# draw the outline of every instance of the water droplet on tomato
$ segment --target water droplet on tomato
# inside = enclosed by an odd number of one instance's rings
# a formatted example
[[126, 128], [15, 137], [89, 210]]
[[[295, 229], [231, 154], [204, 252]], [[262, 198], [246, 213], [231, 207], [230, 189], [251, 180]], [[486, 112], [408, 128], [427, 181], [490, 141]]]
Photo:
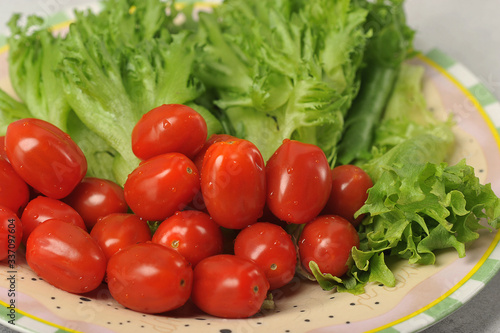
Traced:
[[287, 172], [288, 174], [292, 174], [294, 170], [292, 167], [288, 167], [290, 168], [287, 168]]
[[171, 123], [166, 119], [164, 119], [162, 123], [163, 128], [167, 128], [171, 126]]
[[296, 206], [298, 206], [299, 203], [296, 199], [294, 202], [293, 200], [293, 205]]

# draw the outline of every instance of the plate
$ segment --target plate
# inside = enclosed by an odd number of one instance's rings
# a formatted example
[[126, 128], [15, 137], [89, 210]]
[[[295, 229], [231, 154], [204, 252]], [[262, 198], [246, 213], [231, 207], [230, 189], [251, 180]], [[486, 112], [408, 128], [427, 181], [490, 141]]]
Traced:
[[[394, 262], [393, 267], [397, 281], [396, 287], [391, 288], [375, 284], [368, 285], [364, 294], [356, 295], [323, 291], [316, 283], [295, 278], [289, 285], [275, 293], [276, 308], [248, 319], [234, 320], [215, 318], [199, 312], [189, 303], [180, 309], [165, 315], [153, 315], [137, 313], [127, 309], [115, 302], [105, 287], [84, 295], [70, 294], [55, 288], [36, 276], [28, 267], [20, 250], [16, 257], [16, 267], [10, 268], [4, 263], [0, 263], [0, 323], [20, 332], [220, 332], [224, 333], [257, 331], [290, 332], [411, 332], [426, 328], [454, 311], [477, 293], [500, 270], [500, 233], [483, 231], [480, 239], [468, 246], [465, 258], [458, 258], [456, 252], [451, 250], [439, 252], [436, 265], [430, 266], [411, 265], [403, 261]], [[456, 121], [459, 144], [450, 164], [465, 156], [474, 168], [483, 183], [491, 183], [494, 191], [500, 195], [500, 169], [494, 166], [500, 165], [500, 104], [479, 80], [466, 68], [436, 48], [410, 61], [425, 67], [425, 91], [430, 107], [442, 114], [453, 113]], [[7, 70], [7, 48], [3, 46], [0, 50], [0, 87], [11, 93]], [[49, 20], [51, 25], [70, 20], [70, 10], [56, 15]]]

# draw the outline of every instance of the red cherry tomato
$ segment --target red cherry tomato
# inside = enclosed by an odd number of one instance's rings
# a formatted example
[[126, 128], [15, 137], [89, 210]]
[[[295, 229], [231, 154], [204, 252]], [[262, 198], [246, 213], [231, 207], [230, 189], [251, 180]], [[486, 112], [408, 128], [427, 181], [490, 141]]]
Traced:
[[29, 236], [36, 227], [41, 224], [50, 219], [57, 219], [74, 225], [81, 228], [86, 231], [87, 229], [81, 216], [71, 207], [62, 201], [42, 196], [38, 196], [38, 197], [30, 201], [22, 213], [21, 218], [23, 225], [23, 243], [26, 243]]
[[257, 313], [260, 309], [266, 297], [269, 287], [269, 283], [260, 267], [248, 259], [231, 255], [222, 254], [206, 258], [199, 262], [194, 269], [194, 274], [192, 295], [192, 299], [196, 306], [208, 314], [219, 317], [228, 318], [247, 318]]
[[222, 253], [222, 246], [223, 242], [221, 229], [211, 218], [208, 214], [197, 211], [187, 210], [177, 212], [166, 220], [162, 222], [154, 234], [152, 240], [153, 243], [157, 243], [173, 249], [177, 251], [189, 261], [193, 267], [201, 260], [206, 257]]
[[91, 230], [90, 234], [96, 241], [103, 251], [107, 259], [117, 252], [131, 245], [139, 243], [144, 243], [151, 240], [151, 232], [147, 222], [141, 219], [137, 216], [133, 214], [114, 213], [100, 218]]
[[272, 213], [280, 219], [289, 223], [303, 224], [310, 221], [322, 211], [329, 197], [331, 189], [331, 173], [327, 159], [323, 151], [317, 146], [296, 141], [286, 139], [271, 157], [267, 163], [266, 169], [267, 179], [267, 204]]
[[6, 153], [5, 142], [5, 136], [0, 136], [0, 157], [7, 161], [7, 162], [9, 161]]
[[196, 155], [193, 159], [193, 161], [199, 170], [201, 170], [203, 164], [203, 160], [206, 152], [211, 145], [217, 142], [221, 142], [230, 140], [234, 140], [237, 139], [233, 136], [226, 134], [214, 134], [210, 136], [210, 137], [205, 143], [201, 149]]
[[0, 205], [4, 206], [17, 213], [28, 203], [30, 195], [30, 191], [28, 186], [25, 182], [14, 170], [8, 161], [0, 157]]
[[161, 313], [175, 309], [183, 305], [190, 296], [193, 278], [193, 271], [190, 265], [178, 252], [161, 245], [149, 242], [130, 246], [118, 252], [109, 259], [107, 272], [109, 290], [114, 299], [124, 306], [133, 310], [146, 313]]
[[350, 222], [340, 216], [330, 215], [326, 215], [318, 217], [312, 221], [306, 224], [300, 235], [298, 245], [299, 253], [302, 265], [310, 273], [309, 262], [313, 261], [317, 263], [321, 272], [326, 274], [327, 273], [340, 277], [346, 273], [348, 269], [347, 263], [352, 247], [359, 247], [359, 237], [355, 228]]
[[16, 256], [15, 252], [19, 247], [21, 243], [22, 235], [23, 231], [22, 227], [22, 223], [19, 219], [17, 215], [8, 207], [0, 206], [0, 261], [7, 259], [9, 265], [16, 265]]
[[237, 140], [218, 142], [211, 145], [206, 152], [201, 173], [201, 189], [207, 210], [216, 223], [224, 227], [232, 229], [240, 229], [256, 222], [258, 218], [262, 215], [266, 197], [265, 165], [261, 154], [254, 144], [246, 140]]
[[363, 206], [368, 196], [368, 189], [372, 187], [373, 183], [370, 177], [364, 170], [357, 166], [351, 165], [342, 165], [333, 168], [331, 172], [332, 176], [332, 186], [331, 193], [325, 208], [325, 212], [328, 214], [332, 214], [341, 216], [350, 221], [355, 227], [359, 225], [364, 216], [362, 215], [355, 219], [353, 214]]
[[43, 120], [31, 118], [27, 118], [13, 122], [8, 126], [5, 138], [5, 142], [7, 155], [15, 171], [31, 186], [46, 196], [56, 199], [60, 199], [68, 195], [83, 178], [87, 170], [87, 161], [82, 151], [68, 135], [55, 126]]
[[26, 246], [26, 259], [29, 266], [39, 276], [56, 287], [71, 293], [85, 293], [94, 290], [102, 283], [106, 268], [106, 259], [101, 249], [92, 237], [85, 231], [79, 227], [57, 219], [52, 219], [46, 221], [35, 228], [29, 237]]
[[270, 284], [270, 289], [273, 290], [281, 287], [290, 282], [293, 278], [295, 273], [297, 253], [293, 242], [290, 235], [286, 233], [284, 229], [277, 225], [265, 222], [259, 222], [241, 230], [235, 240], [234, 249], [235, 255], [249, 259], [255, 262], [264, 272]]
[[132, 134], [132, 149], [135, 155], [139, 158], [145, 160], [161, 154], [176, 152], [181, 153], [191, 158], [201, 149], [207, 138], [207, 125], [203, 117], [197, 112], [191, 108], [185, 105], [175, 104], [164, 104], [144, 114], [134, 127]]
[[86, 177], [76, 187], [68, 197], [62, 199], [80, 214], [89, 230], [97, 223], [98, 218], [114, 213], [126, 213], [128, 209], [127, 204], [125, 200], [123, 188], [117, 184], [108, 180], [92, 177]]
[[170, 153], [157, 156], [141, 163], [128, 177], [124, 187], [125, 198], [127, 203], [134, 213], [146, 220], [154, 220], [159, 221], [164, 220], [175, 213], [176, 211], [181, 210], [192, 200], [200, 188], [200, 183], [198, 171], [194, 163], [184, 155], [179, 153]]

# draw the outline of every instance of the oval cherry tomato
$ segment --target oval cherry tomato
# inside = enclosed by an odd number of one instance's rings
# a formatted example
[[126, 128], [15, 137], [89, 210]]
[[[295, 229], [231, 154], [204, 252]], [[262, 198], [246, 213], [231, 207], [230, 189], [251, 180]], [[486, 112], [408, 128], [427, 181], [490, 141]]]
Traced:
[[13, 122], [8, 126], [5, 138], [6, 152], [11, 164], [16, 172], [31, 186], [46, 196], [56, 199], [61, 199], [69, 194], [83, 178], [87, 170], [87, 161], [82, 151], [68, 135], [55, 126], [43, 120], [31, 118], [27, 118]]
[[303, 224], [310, 221], [322, 211], [329, 197], [331, 189], [331, 172], [326, 156], [320, 148], [314, 145], [286, 139], [271, 157], [267, 163], [266, 169], [267, 179], [267, 204], [272, 213], [280, 219], [289, 223]]
[[83, 219], [89, 231], [97, 222], [98, 218], [114, 213], [126, 213], [128, 209], [127, 204], [125, 200], [123, 188], [117, 184], [109, 180], [92, 177], [86, 177], [76, 187], [63, 201], [67, 203], [77, 211]]
[[193, 277], [193, 271], [190, 265], [178, 252], [161, 245], [149, 242], [130, 246], [118, 252], [109, 259], [107, 272], [109, 290], [114, 299], [124, 306], [133, 310], [146, 313], [160, 313], [175, 309], [183, 305], [188, 299], [191, 293]]
[[15, 172], [10, 163], [1, 157], [0, 158], [0, 205], [4, 206], [17, 213], [28, 203], [30, 195], [30, 191], [28, 186], [24, 180]]
[[152, 237], [150, 229], [146, 221], [140, 219], [137, 215], [120, 213], [114, 213], [100, 218], [91, 230], [90, 234], [96, 241], [103, 251], [107, 259], [117, 252], [131, 245], [139, 243], [144, 243], [151, 240]]
[[15, 265], [15, 251], [20, 247], [23, 232], [22, 223], [19, 219], [15, 212], [9, 208], [4, 206], [0, 206], [0, 261], [8, 258], [8, 265]]
[[295, 246], [290, 236], [284, 229], [277, 225], [265, 222], [259, 222], [242, 229], [236, 238], [234, 246], [234, 251], [235, 255], [249, 259], [255, 262], [264, 272], [270, 284], [270, 289], [273, 290], [282, 287], [291, 281], [294, 276], [296, 267], [297, 257]]
[[220, 142], [232, 140], [233, 140], [237, 139], [235, 137], [227, 134], [214, 134], [210, 136], [210, 137], [205, 143], [201, 149], [195, 156], [193, 159], [193, 161], [199, 170], [201, 170], [203, 164], [203, 160], [206, 152], [211, 145], [215, 143]]
[[164, 104], [144, 114], [135, 126], [132, 132], [132, 149], [135, 155], [139, 158], [145, 160], [161, 154], [176, 152], [181, 153], [191, 158], [201, 149], [207, 138], [207, 125], [203, 117], [189, 106], [178, 104]]
[[46, 221], [35, 228], [28, 238], [26, 246], [26, 259], [29, 266], [35, 273], [53, 286], [72, 293], [85, 293], [94, 290], [102, 283], [106, 268], [106, 259], [101, 249], [92, 237], [85, 231], [79, 227], [57, 219], [52, 219]]
[[342, 165], [333, 168], [331, 172], [332, 176], [332, 186], [331, 193], [325, 208], [325, 212], [328, 214], [332, 214], [341, 216], [348, 220], [356, 227], [360, 224], [364, 216], [362, 215], [355, 219], [354, 215], [364, 204], [368, 196], [368, 189], [373, 186], [373, 182], [367, 173], [359, 167], [354, 165]]
[[302, 265], [310, 274], [309, 262], [313, 261], [317, 263], [319, 268], [322, 273], [328, 273], [334, 276], [340, 277], [346, 273], [348, 269], [347, 262], [353, 247], [359, 247], [359, 237], [357, 231], [351, 223], [342, 217], [333, 215], [325, 215], [318, 217], [305, 225], [299, 238], [298, 245], [299, 253]]
[[128, 177], [125, 183], [124, 188], [125, 198], [127, 203], [134, 213], [146, 220], [164, 220], [175, 213], [176, 211], [181, 210], [192, 200], [200, 188], [200, 183], [198, 171], [194, 163], [184, 155], [179, 153], [170, 153], [157, 156], [141, 163]]
[[152, 242], [166, 246], [177, 251], [189, 261], [193, 267], [201, 260], [206, 257], [222, 253], [222, 246], [223, 242], [221, 229], [211, 218], [208, 214], [198, 211], [187, 210], [185, 211], [179, 211], [161, 223], [152, 238]]
[[31, 233], [37, 226], [50, 219], [57, 219], [72, 224], [81, 228], [86, 231], [88, 231], [82, 218], [77, 211], [62, 201], [42, 196], [38, 196], [30, 201], [23, 211], [21, 218], [23, 225], [23, 243], [25, 243]]
[[206, 258], [199, 262], [194, 269], [194, 274], [192, 295], [192, 299], [196, 306], [208, 314], [219, 317], [228, 318], [247, 318], [257, 313], [260, 309], [266, 297], [269, 287], [269, 283], [260, 267], [248, 259], [231, 255], [222, 254]]
[[201, 189], [207, 210], [216, 223], [224, 227], [232, 229], [240, 229], [256, 222], [262, 214], [266, 199], [266, 183], [264, 162], [261, 154], [254, 144], [246, 140], [237, 140], [218, 142], [211, 145], [206, 152], [201, 173]]

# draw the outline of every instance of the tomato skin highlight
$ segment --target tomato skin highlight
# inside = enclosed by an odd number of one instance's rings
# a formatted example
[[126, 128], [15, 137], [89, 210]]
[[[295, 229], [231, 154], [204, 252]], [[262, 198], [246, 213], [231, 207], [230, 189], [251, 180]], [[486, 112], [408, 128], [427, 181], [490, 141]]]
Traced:
[[199, 170], [203, 169], [202, 168], [204, 157], [206, 153], [206, 152], [211, 145], [218, 142], [228, 141], [238, 139], [233, 136], [226, 134], [214, 134], [210, 136], [210, 137], [205, 143], [201, 149], [195, 156], [193, 159], [193, 161]]
[[83, 230], [88, 231], [83, 220], [76, 210], [62, 201], [42, 196], [38, 196], [30, 201], [23, 210], [21, 217], [23, 224], [23, 243], [26, 243], [29, 236], [36, 227], [48, 220], [53, 219], [57, 219], [74, 225], [81, 228]]
[[360, 224], [364, 216], [362, 215], [355, 219], [354, 215], [364, 204], [368, 196], [368, 189], [373, 186], [373, 182], [367, 173], [359, 167], [354, 165], [341, 165], [332, 169], [332, 187], [329, 199], [325, 207], [326, 214], [332, 214], [341, 216], [350, 221], [356, 227]]
[[0, 205], [4, 206], [17, 213], [28, 203], [30, 195], [30, 191], [28, 186], [24, 180], [15, 172], [10, 163], [0, 156]]
[[18, 217], [14, 211], [7, 207], [0, 205], [0, 261], [10, 258], [19, 247], [20, 246], [23, 233], [22, 222]]
[[266, 278], [264, 272], [254, 263], [250, 260], [232, 255], [223, 254], [206, 258], [199, 262], [194, 271], [192, 299], [196, 306], [205, 312], [211, 315], [224, 318], [247, 318], [257, 313], [265, 300], [269, 287], [269, 283]]
[[56, 199], [61, 199], [68, 195], [84, 177], [87, 171], [87, 161], [82, 151], [68, 135], [55, 126], [43, 120], [32, 118], [25, 118], [9, 124], [5, 137], [6, 153], [13, 168], [29, 185], [46, 196]]
[[223, 244], [222, 232], [220, 228], [211, 218], [208, 214], [198, 211], [185, 210], [187, 211], [179, 211], [161, 223], [152, 238], [152, 242], [166, 246], [178, 252], [185, 257], [188, 262], [194, 267], [201, 260], [207, 257], [221, 253]]
[[156, 221], [160, 221], [164, 220], [175, 213], [176, 211], [181, 210], [192, 200], [200, 188], [200, 183], [198, 171], [193, 162], [184, 155], [179, 153], [169, 153], [154, 157], [141, 163], [128, 177], [124, 185], [124, 193], [126, 202], [132, 211], [140, 217], [147, 220]]
[[57, 219], [52, 219], [46, 221], [35, 228], [28, 238], [26, 246], [26, 259], [28, 264], [33, 271], [47, 282], [58, 288], [68, 292], [77, 294], [89, 292], [95, 289], [102, 283], [106, 269], [106, 259], [101, 249], [92, 237], [85, 231], [79, 227]]
[[108, 261], [112, 255], [125, 248], [134, 244], [150, 241], [152, 237], [150, 229], [146, 221], [140, 219], [137, 215], [122, 213], [112, 213], [99, 219], [90, 232], [90, 236], [94, 238], [103, 251]]
[[145, 160], [161, 154], [176, 152], [181, 153], [192, 159], [201, 148], [207, 139], [207, 125], [203, 117], [197, 112], [189, 106], [178, 104], [165, 104], [151, 110], [142, 116], [135, 126], [132, 132], [132, 149], [135, 155], [140, 159]]
[[93, 226], [97, 223], [98, 219], [113, 213], [127, 213], [128, 207], [124, 195], [124, 191], [122, 187], [115, 183], [109, 180], [92, 177], [85, 177], [63, 201], [75, 209], [83, 219], [88, 230], [92, 230]]
[[191, 294], [193, 278], [193, 271], [190, 264], [177, 252], [164, 246], [148, 242], [130, 246], [118, 252], [111, 257], [108, 263], [107, 276], [109, 290], [114, 299], [127, 308], [144, 313], [161, 313], [175, 309], [185, 304]]
[[285, 139], [282, 144], [271, 157], [266, 165], [267, 187], [267, 204], [272, 213], [281, 220], [291, 223], [300, 224], [307, 223], [316, 217], [323, 209], [328, 199], [331, 189], [331, 172], [326, 156], [319, 147], [293, 140]]
[[254, 144], [246, 140], [235, 140], [218, 142], [211, 145], [205, 154], [201, 174], [201, 188], [204, 201], [209, 214], [217, 224], [223, 227], [233, 229], [240, 229], [256, 222], [263, 212], [266, 198], [266, 189], [265, 166], [263, 158], [260, 152]]
[[270, 291], [284, 286], [293, 279], [295, 273], [297, 257], [295, 246], [290, 236], [284, 229], [277, 225], [266, 222], [258, 222], [241, 230], [235, 240], [234, 247], [234, 255], [246, 258], [255, 262], [263, 270], [270, 285]]
[[357, 231], [351, 223], [342, 217], [334, 215], [324, 215], [318, 217], [304, 226], [298, 241], [298, 248], [302, 266], [310, 273], [309, 262], [313, 261], [317, 263], [319, 268], [322, 273], [328, 273], [334, 276], [340, 277], [346, 273], [348, 269], [347, 263], [352, 247], [359, 247], [359, 237]]

